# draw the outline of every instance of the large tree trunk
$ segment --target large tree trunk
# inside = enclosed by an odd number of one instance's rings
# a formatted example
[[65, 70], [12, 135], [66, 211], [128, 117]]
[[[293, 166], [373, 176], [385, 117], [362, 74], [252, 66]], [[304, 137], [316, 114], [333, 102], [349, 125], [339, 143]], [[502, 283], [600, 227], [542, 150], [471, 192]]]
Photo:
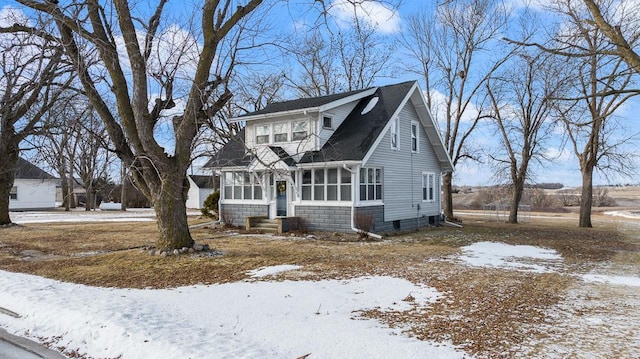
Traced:
[[12, 223], [9, 214], [9, 200], [10, 192], [14, 184], [16, 166], [18, 159], [18, 151], [17, 149], [3, 152], [9, 154], [6, 156], [0, 156], [0, 225], [7, 225]]
[[443, 176], [443, 186], [442, 190], [443, 206], [444, 215], [447, 220], [453, 220], [454, 218], [453, 212], [452, 189], [452, 179], [453, 173], [445, 173]]
[[582, 187], [580, 203], [579, 223], [579, 227], [584, 228], [592, 228], [591, 217], [592, 205], [593, 185], [592, 181], [593, 173], [593, 168], [588, 166], [582, 170]]
[[152, 193], [154, 209], [155, 210], [160, 237], [157, 243], [157, 248], [161, 250], [170, 250], [193, 246], [194, 242], [190, 234], [187, 218], [186, 207], [186, 196], [188, 189], [188, 182], [186, 178], [186, 171], [182, 174], [178, 171], [166, 175], [164, 183], [181, 183], [184, 185], [161, 185]]
[[519, 203], [521, 202], [524, 186], [524, 179], [515, 179], [513, 182], [512, 197], [510, 207], [510, 211], [508, 221], [508, 223], [513, 224], [518, 224], [518, 215]]

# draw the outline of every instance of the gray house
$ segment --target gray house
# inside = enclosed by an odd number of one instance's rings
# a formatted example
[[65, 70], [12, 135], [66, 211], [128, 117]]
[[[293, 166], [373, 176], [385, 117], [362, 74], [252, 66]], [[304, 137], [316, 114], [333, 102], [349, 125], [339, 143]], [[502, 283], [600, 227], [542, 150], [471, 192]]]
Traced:
[[254, 217], [272, 219], [303, 218], [310, 230], [342, 231], [363, 230], [376, 233], [410, 230], [438, 222], [441, 211], [441, 174], [453, 170], [452, 163], [445, 149], [437, 126], [430, 113], [417, 82], [407, 82], [315, 98], [307, 98], [271, 104], [262, 110], [231, 119], [245, 124], [244, 129], [206, 164], [221, 173], [220, 211], [222, 219], [249, 226]]

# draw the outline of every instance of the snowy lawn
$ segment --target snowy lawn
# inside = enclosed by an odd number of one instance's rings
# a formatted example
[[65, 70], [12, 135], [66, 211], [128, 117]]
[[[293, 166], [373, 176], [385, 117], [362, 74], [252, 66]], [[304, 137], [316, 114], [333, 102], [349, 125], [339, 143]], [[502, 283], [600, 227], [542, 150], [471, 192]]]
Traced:
[[[139, 229], [128, 248], [126, 240], [106, 247], [102, 236], [82, 236], [82, 230], [67, 226], [27, 227], [0, 231], [0, 268], [12, 271], [0, 271], [0, 306], [22, 315], [18, 318], [0, 314], [0, 325], [13, 333], [43, 341], [75, 358], [301, 358], [382, 358], [419, 357], [430, 358], [595, 357], [640, 358], [640, 245], [610, 231], [544, 228], [533, 226], [508, 226], [476, 224], [460, 230], [441, 229], [395, 237], [383, 242], [343, 243], [339, 240], [271, 239], [202, 230], [193, 231], [198, 240], [224, 253], [218, 257], [183, 256], [167, 258], [152, 257], [140, 250], [124, 250], [149, 241]], [[62, 257], [44, 261], [24, 260], [24, 252], [35, 249]], [[47, 245], [65, 242], [58, 230], [64, 229], [73, 241], [58, 252]], [[50, 277], [102, 286], [88, 286], [14, 272], [42, 273]], [[142, 288], [152, 285], [161, 289], [128, 289], [123, 286]], [[79, 253], [96, 253], [87, 257], [75, 256]], [[38, 238], [52, 232], [52, 239]]]

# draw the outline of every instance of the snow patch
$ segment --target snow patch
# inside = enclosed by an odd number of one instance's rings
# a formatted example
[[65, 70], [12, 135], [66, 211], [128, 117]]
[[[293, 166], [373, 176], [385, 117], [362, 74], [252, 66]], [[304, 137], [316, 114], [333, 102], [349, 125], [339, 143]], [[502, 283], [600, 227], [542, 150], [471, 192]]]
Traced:
[[511, 269], [541, 273], [551, 272], [553, 266], [557, 265], [563, 258], [555, 250], [527, 245], [513, 245], [495, 242], [479, 242], [461, 248], [463, 254], [458, 258], [468, 265], [482, 267], [491, 267]]
[[629, 286], [636, 287], [640, 287], [640, 278], [631, 276], [616, 276], [597, 274], [586, 274], [581, 276], [582, 280], [589, 282], [604, 283], [616, 285]]
[[262, 267], [258, 269], [248, 271], [247, 274], [254, 278], [260, 278], [280, 273], [288, 271], [296, 270], [302, 268], [302, 266], [296, 265], [275, 265], [277, 266]]
[[[202, 285], [158, 290], [100, 288], [62, 282], [25, 274], [0, 271], [0, 306], [17, 312], [22, 318], [0, 315], [0, 325], [10, 332], [37, 338], [60, 338], [55, 344], [71, 348], [92, 357], [150, 358], [296, 358], [310, 353], [313, 358], [463, 358], [467, 356], [448, 342], [440, 343], [419, 340], [403, 335], [399, 329], [391, 329], [374, 320], [353, 319], [358, 311], [375, 308], [386, 310], [404, 310], [415, 304], [434, 302], [440, 294], [432, 288], [416, 285], [404, 279], [389, 277], [363, 277], [345, 280], [263, 282], [240, 282], [206, 286]], [[410, 293], [414, 301], [405, 301]]]

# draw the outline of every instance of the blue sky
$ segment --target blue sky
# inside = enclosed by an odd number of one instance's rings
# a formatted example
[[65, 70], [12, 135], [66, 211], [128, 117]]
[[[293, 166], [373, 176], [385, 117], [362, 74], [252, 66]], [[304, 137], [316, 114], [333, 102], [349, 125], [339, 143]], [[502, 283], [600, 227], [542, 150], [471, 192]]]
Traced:
[[[383, 40], [382, 46], [395, 46], [406, 27], [406, 22], [408, 17], [422, 10], [431, 11], [436, 1], [403, 1], [396, 13], [378, 4], [368, 4], [364, 10], [357, 12], [361, 20], [367, 21], [376, 26], [378, 34]], [[299, 1], [277, 2], [268, 13], [261, 15], [268, 25], [261, 36], [266, 41], [271, 35], [278, 36], [286, 35], [304, 29], [304, 24], [317, 21], [320, 15], [317, 10], [308, 10], [308, 2]], [[535, 182], [560, 182], [570, 186], [580, 185], [580, 174], [577, 158], [566, 148], [562, 149], [560, 143], [550, 144], [549, 152], [556, 155], [553, 161], [532, 168], [532, 177]], [[490, 163], [480, 163], [466, 162], [456, 168], [454, 183], [460, 185], [483, 185], [496, 183]], [[409, 80], [418, 80], [424, 89], [423, 81], [405, 70], [406, 51], [396, 46], [393, 57], [384, 76], [377, 79], [374, 84], [381, 85]], [[618, 114], [619, 122], [624, 126], [621, 135], [640, 133], [640, 120], [637, 115], [640, 111], [640, 100], [634, 100], [627, 103]], [[173, 18], [182, 20], [190, 18], [201, 6], [197, 0], [169, 1], [168, 6]], [[336, 0], [327, 2], [331, 7], [331, 14], [335, 22], [331, 27], [339, 31], [341, 27], [350, 27], [349, 17], [353, 15], [352, 8]], [[482, 148], [489, 149], [498, 145], [499, 141], [494, 137], [495, 129], [487, 124], [483, 124], [473, 141]], [[619, 178], [614, 174], [609, 173], [609, 179], [596, 173], [595, 184], [640, 182], [638, 179]], [[265, 56], [270, 58], [271, 67], [282, 66], [281, 60], [274, 56], [269, 47], [265, 47]], [[640, 164], [637, 159], [640, 155], [640, 141], [627, 147], [629, 152], [635, 153], [636, 164], [640, 169]], [[143, 0], [138, 3], [142, 12], [147, 11], [155, 1]], [[546, 14], [543, 7], [545, 0], [537, 0], [533, 2], [540, 14]], [[6, 5], [17, 6], [14, 1], [0, 0], [0, 9]], [[522, 0], [505, 0], [513, 6], [519, 8], [522, 4]]]

